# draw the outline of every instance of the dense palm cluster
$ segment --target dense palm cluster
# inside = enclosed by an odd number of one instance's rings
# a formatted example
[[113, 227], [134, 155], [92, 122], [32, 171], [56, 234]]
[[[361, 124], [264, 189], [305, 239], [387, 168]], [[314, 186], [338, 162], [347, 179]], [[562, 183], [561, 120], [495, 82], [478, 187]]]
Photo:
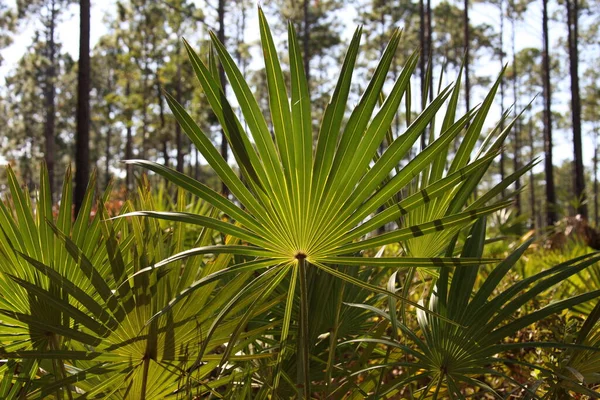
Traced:
[[[321, 121], [314, 121], [303, 59], [292, 23], [288, 27], [289, 72], [282, 69], [267, 20], [258, 10], [270, 112], [267, 118], [235, 62], [215, 34], [208, 63], [184, 42], [192, 66], [203, 92], [231, 147], [237, 166], [233, 168], [178, 101], [167, 93], [167, 101], [177, 121], [231, 194], [227, 197], [181, 172], [147, 160], [125, 161], [155, 174], [140, 178], [138, 190], [114, 215], [110, 210], [111, 188], [96, 196], [93, 177], [77, 217], [72, 221], [71, 176], [67, 170], [59, 210], [54, 210], [48, 177], [44, 167], [38, 191], [32, 194], [21, 188], [12, 169], [7, 170], [11, 193], [0, 206], [0, 397], [4, 399], [39, 398], [57, 399], [268, 398], [387, 398], [450, 399], [474, 396], [561, 398], [576, 393], [595, 398], [598, 384], [600, 315], [597, 267], [600, 255], [586, 251], [547, 266], [522, 261], [536, 255], [534, 239], [516, 240], [501, 251], [490, 252], [487, 239], [501, 224], [488, 224], [489, 216], [511, 204], [511, 185], [533, 167], [533, 161], [489, 188], [479, 188], [482, 178], [499, 153], [515, 121], [503, 120], [487, 133], [484, 127], [501, 78], [493, 84], [483, 103], [457, 117], [461, 81], [438, 90], [417, 117], [399, 131], [393, 130], [402, 99], [410, 95], [411, 79], [418, 64], [418, 52], [409, 57], [391, 87], [384, 85], [402, 36], [394, 31], [357, 105], [348, 104], [362, 30], [357, 28], [341, 68], [339, 77]], [[564, 318], [568, 311], [579, 317], [574, 337], [524, 333], [548, 323], [548, 318]], [[217, 57], [223, 67], [240, 113], [236, 113], [219, 77]]]

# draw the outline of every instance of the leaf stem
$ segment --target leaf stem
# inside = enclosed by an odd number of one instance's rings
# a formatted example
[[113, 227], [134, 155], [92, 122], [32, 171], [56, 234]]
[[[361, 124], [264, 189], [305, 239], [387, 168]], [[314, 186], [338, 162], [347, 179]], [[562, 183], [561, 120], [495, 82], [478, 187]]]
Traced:
[[309, 340], [308, 317], [308, 310], [309, 306], [308, 301], [308, 292], [306, 270], [309, 264], [304, 257], [298, 257], [299, 271], [301, 305], [300, 320], [301, 346], [301, 357], [302, 361], [301, 368], [302, 385], [305, 399], [310, 399], [310, 394], [309, 361]]

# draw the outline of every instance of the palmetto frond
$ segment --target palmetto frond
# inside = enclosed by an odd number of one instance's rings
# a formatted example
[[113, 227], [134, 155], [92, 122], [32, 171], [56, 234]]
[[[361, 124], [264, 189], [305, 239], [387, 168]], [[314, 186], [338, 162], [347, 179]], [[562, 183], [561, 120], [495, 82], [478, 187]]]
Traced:
[[[170, 108], [188, 136], [233, 195], [234, 201], [223, 197], [201, 183], [156, 163], [142, 160], [127, 160], [129, 164], [141, 166], [155, 172], [211, 204], [227, 216], [227, 220], [181, 212], [175, 213], [146, 211], [130, 213], [126, 216], [147, 216], [209, 227], [241, 240], [240, 244], [202, 247], [186, 250], [137, 273], [142, 274], [194, 255], [213, 254], [235, 254], [253, 258], [202, 278], [174, 297], [169, 306], [156, 314], [163, 315], [202, 286], [231, 274], [265, 270], [253, 282], [241, 290], [231, 304], [220, 312], [208, 333], [209, 337], [233, 306], [248, 294], [264, 287], [265, 295], [249, 308], [259, 307], [279, 281], [289, 285], [281, 329], [279, 361], [285, 358], [285, 345], [293, 323], [294, 300], [299, 292], [301, 313], [298, 322], [303, 349], [303, 362], [297, 366], [303, 371], [305, 391], [309, 385], [308, 334], [307, 328], [309, 307], [307, 276], [317, 270], [365, 290], [394, 297], [427, 313], [435, 313], [395, 292], [345, 272], [339, 266], [350, 268], [373, 267], [394, 271], [400, 268], [426, 267], [436, 269], [450, 267], [476, 267], [491, 260], [461, 257], [442, 257], [439, 251], [426, 257], [362, 257], [362, 251], [441, 232], [456, 232], [481, 217], [507, 206], [507, 202], [487, 204], [494, 196], [488, 196], [474, 206], [463, 208], [468, 197], [497, 152], [506, 132], [502, 133], [489, 151], [475, 158], [471, 157], [493, 97], [493, 92], [482, 106], [455, 120], [459, 89], [450, 86], [442, 90], [402, 134], [390, 139], [389, 132], [417, 64], [417, 52], [407, 59], [402, 70], [379, 106], [384, 85], [402, 33], [394, 32], [366, 89], [346, 120], [347, 103], [362, 30], [357, 28], [340, 71], [337, 84], [324, 114], [314, 147], [310, 95], [294, 28], [290, 23], [288, 33], [291, 86], [288, 91], [272, 37], [264, 15], [259, 8], [259, 22], [268, 88], [271, 127], [267, 122], [252, 91], [221, 42], [213, 34], [212, 44], [225, 71], [243, 118], [239, 120], [219, 83], [216, 62], [212, 56], [206, 66], [186, 41], [188, 55], [208, 101], [229, 142], [242, 176], [237, 175], [185, 110], [172, 96], [166, 95]], [[382, 234], [372, 235], [373, 231], [413, 213], [435, 201], [450, 202], [456, 196], [464, 197], [463, 203], [446, 209], [445, 213]], [[435, 140], [404, 167], [398, 168], [423, 133], [431, 126], [444, 105], [448, 108], [443, 128]], [[406, 198], [395, 201], [397, 193], [424, 174], [430, 174], [427, 184]], [[465, 133], [454, 162], [445, 173], [439, 157], [445, 158], [456, 138]], [[377, 152], [388, 137], [388, 142], [382, 154]], [[209, 347], [205, 344], [200, 352], [199, 361]], [[277, 387], [280, 376], [278, 371], [272, 384]], [[223, 362], [231, 352], [227, 350]]]
[[[505, 353], [516, 349], [532, 347], [569, 348], [576, 354], [594, 355], [593, 347], [581, 350], [581, 346], [555, 342], [514, 342], [505, 340], [515, 336], [516, 332], [549, 316], [574, 306], [597, 298], [600, 294], [598, 290], [560, 300], [527, 314], [515, 317], [521, 307], [571, 276], [600, 261], [600, 254], [590, 254], [562, 263], [511, 285], [494, 295], [504, 278], [533, 241], [529, 240], [518, 248], [504, 260], [495, 266], [484, 281], [476, 285], [477, 271], [471, 267], [455, 270], [454, 275], [443, 269], [428, 299], [429, 308], [452, 320], [454, 325], [417, 309], [417, 315], [420, 332], [413, 332], [403, 324], [395, 320], [396, 309], [392, 308], [388, 311], [362, 305], [354, 305], [381, 315], [404, 334], [404, 341], [385, 336], [355, 339], [348, 342], [365, 344], [376, 343], [392, 349], [392, 355], [384, 362], [374, 367], [354, 371], [355, 375], [373, 373], [383, 368], [402, 367], [406, 373], [385, 384], [374, 398], [390, 396], [402, 389], [419, 381], [428, 382], [418, 390], [420, 398], [462, 398], [462, 391], [465, 387], [481, 389], [497, 395], [491, 387], [477, 377], [493, 375], [501, 377], [535, 398], [535, 394], [501, 370], [493, 367], [499, 364], [519, 364], [553, 374], [547, 369], [515, 358], [505, 357]], [[464, 256], [476, 256], [482, 252], [485, 238], [485, 223], [483, 219], [474, 225], [463, 251]], [[406, 359], [407, 353], [411, 357], [410, 361]]]
[[[240, 288], [247, 284], [249, 276], [243, 274], [218, 286], [222, 290], [214, 293], [215, 285], [209, 285], [172, 309], [165, 319], [146, 323], [154, 314], [169, 304], [171, 297], [205, 275], [226, 268], [233, 257], [227, 254], [216, 257], [207, 265], [193, 257], [176, 267], [140, 274], [130, 281], [128, 277], [184, 247], [183, 223], [168, 231], [161, 228], [158, 220], [135, 219], [130, 226], [125, 219], [109, 220], [103, 206], [106, 194], [99, 203], [94, 218], [88, 221], [93, 202], [94, 178], [90, 183], [82, 210], [75, 222], [71, 223], [71, 176], [67, 171], [60, 209], [56, 218], [52, 216], [47, 175], [43, 169], [36, 214], [29, 203], [28, 194], [19, 188], [13, 172], [9, 168], [8, 173], [12, 198], [12, 208], [0, 202], [0, 285], [2, 292], [0, 299], [0, 359], [7, 360], [0, 365], [0, 398], [5, 399], [30, 398], [70, 398], [75, 390], [85, 394], [86, 398], [135, 399], [163, 398], [174, 393], [207, 393], [241, 374], [224, 372], [208, 386], [204, 382], [219, 364], [219, 356], [204, 357], [204, 363], [190, 372], [216, 311], [225, 306]], [[238, 320], [225, 320], [213, 334], [207, 345], [216, 347], [225, 344], [238, 326]], [[128, 201], [123, 211], [139, 208], [154, 208], [150, 192], [140, 189], [137, 204]], [[243, 363], [260, 358], [272, 358], [271, 354], [245, 355], [243, 347], [237, 347], [235, 358]], [[265, 324], [240, 335], [245, 341], [261, 335], [272, 326]], [[249, 295], [231, 310], [237, 314], [246, 309], [258, 296]], [[202, 246], [213, 243], [212, 230], [204, 228], [198, 240]], [[282, 301], [281, 297], [273, 297], [255, 310], [260, 313]], [[186, 205], [184, 193], [180, 190], [176, 209], [183, 211]], [[211, 215], [210, 209], [198, 208]]]

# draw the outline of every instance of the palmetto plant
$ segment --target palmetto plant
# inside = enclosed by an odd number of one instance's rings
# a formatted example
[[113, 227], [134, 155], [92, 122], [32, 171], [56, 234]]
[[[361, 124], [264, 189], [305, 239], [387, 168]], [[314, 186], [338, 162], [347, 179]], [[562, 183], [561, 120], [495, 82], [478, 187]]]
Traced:
[[[205, 364], [192, 371], [188, 369], [197, 357], [199, 346], [210, 326], [214, 312], [224, 307], [249, 278], [247, 274], [220, 284], [218, 292], [213, 285], [195, 293], [170, 311], [164, 320], [146, 323], [156, 312], [167, 306], [172, 296], [203, 276], [229, 266], [231, 255], [222, 255], [203, 263], [194, 257], [187, 260], [194, 268], [182, 264], [127, 279], [138, 271], [184, 248], [186, 228], [181, 223], [165, 231], [155, 219], [135, 219], [129, 224], [125, 219], [111, 220], [102, 207], [110, 188], [97, 204], [94, 218], [87, 220], [94, 203], [92, 178], [81, 212], [73, 224], [71, 220], [71, 177], [68, 171], [57, 217], [52, 214], [47, 174], [42, 167], [42, 177], [35, 208], [31, 203], [28, 194], [19, 187], [14, 173], [8, 168], [11, 198], [7, 205], [0, 203], [0, 344], [0, 399], [23, 399], [27, 398], [62, 399], [84, 396], [89, 399], [139, 399], [164, 398], [170, 395], [189, 398], [212, 392], [214, 387], [226, 387], [232, 379], [244, 379], [245, 372], [237, 370], [206, 382], [221, 358], [217, 356], [204, 357]], [[238, 326], [235, 320], [222, 323], [211, 337], [210, 346], [223, 346]], [[123, 212], [154, 207], [150, 192], [141, 186], [136, 202], [126, 202]], [[266, 355], [245, 355], [243, 343], [232, 359], [240, 365]], [[271, 326], [267, 323], [239, 335], [243, 339], [252, 341]], [[195, 239], [200, 246], [216, 243], [211, 229], [205, 229]], [[280, 302], [282, 297], [275, 297], [255, 311], [262, 312]], [[188, 203], [180, 189], [176, 209], [184, 211]], [[233, 311], [244, 309], [256, 298], [249, 294]], [[205, 208], [197, 209], [209, 215], [213, 212]]]
[[[441, 320], [436, 316], [417, 311], [419, 332], [413, 332], [399, 319], [393, 306], [386, 310], [356, 303], [352, 306], [372, 311], [392, 327], [391, 332], [402, 332], [401, 338], [382, 335], [349, 340], [343, 345], [382, 345], [392, 350], [385, 359], [383, 353], [371, 357], [372, 365], [367, 368], [357, 368], [350, 376], [364, 374], [363, 392], [377, 386], [374, 398], [389, 398], [406, 387], [413, 386], [415, 398], [463, 398], [465, 388], [488, 392], [499, 398], [504, 398], [483, 380], [482, 376], [500, 376], [504, 382], [514, 387], [513, 392], [537, 399], [535, 392], [519, 382], [510, 374], [495, 366], [523, 366], [540, 370], [555, 377], [548, 369], [509, 355], [515, 350], [535, 347], [558, 348], [568, 347], [570, 352], [593, 359], [594, 349], [565, 343], [535, 342], [512, 342], [518, 331], [547, 317], [579, 304], [590, 301], [600, 296], [599, 290], [563, 299], [531, 312], [518, 315], [519, 310], [538, 296], [546, 294], [555, 286], [600, 260], [599, 254], [590, 254], [562, 263], [501, 289], [503, 280], [533, 240], [529, 240], [493, 268], [484, 280], [477, 284], [478, 271], [472, 267], [457, 269], [454, 274], [449, 274], [447, 268], [442, 271], [427, 299], [429, 309], [449, 318], [454, 324]], [[477, 256], [482, 253], [485, 236], [485, 222], [483, 218], [475, 224], [463, 249], [463, 256]], [[379, 371], [389, 368], [402, 368], [404, 373], [378, 387]], [[564, 378], [563, 385], [570, 388], [579, 387], [574, 378]], [[379, 357], [381, 362], [372, 362]]]
[[561, 355], [551, 388], [548, 392], [547, 398], [566, 399], [570, 398], [570, 392], [573, 392], [590, 396], [592, 398], [598, 398], [600, 394], [600, 325], [598, 322], [600, 319], [600, 302], [597, 302], [595, 306], [590, 313], [579, 331], [575, 340], [575, 344], [583, 346], [571, 348]]
[[[409, 57], [386, 97], [382, 92], [401, 34], [395, 31], [359, 102], [345, 119], [353, 72], [362, 30], [357, 28], [345, 58], [333, 93], [322, 119], [314, 146], [310, 96], [294, 27], [288, 26], [290, 92], [286, 87], [286, 81], [264, 13], [259, 10], [259, 23], [269, 95], [270, 127], [246, 81], [221, 42], [213, 34], [211, 42], [228, 79], [244, 119], [240, 122], [219, 82], [216, 58], [211, 55], [206, 65], [186, 41], [186, 49], [200, 84], [228, 140], [242, 176], [238, 176], [180, 104], [167, 94], [169, 107], [193, 143], [229, 189], [234, 199], [224, 198], [201, 183], [155, 162], [128, 159], [127, 163], [145, 167], [208, 202], [223, 213], [222, 219], [184, 212], [132, 212], [126, 216], [147, 216], [208, 227], [238, 239], [240, 243], [198, 247], [181, 252], [136, 273], [135, 277], [190, 257], [208, 254], [233, 254], [244, 258], [241, 262], [202, 278], [174, 297], [169, 306], [157, 313], [152, 321], [165, 315], [200, 288], [232, 275], [254, 273], [254, 277], [216, 316], [206, 337], [210, 338], [233, 309], [251, 295], [255, 296], [232, 336], [220, 362], [225, 365], [253, 313], [277, 292], [287, 296], [284, 304], [272, 310], [280, 327], [273, 333], [277, 341], [264, 351], [278, 353], [271, 380], [262, 382], [263, 393], [277, 393], [283, 377], [288, 389], [309, 398], [313, 381], [325, 392], [333, 391], [333, 356], [338, 339], [337, 324], [341, 323], [341, 305], [348, 287], [386, 296], [447, 321], [445, 317], [380, 284], [397, 269], [425, 267], [432, 270], [472, 267], [491, 261], [476, 257], [443, 257], [455, 233], [477, 219], [507, 206], [508, 202], [494, 202], [495, 190], [471, 204], [470, 195], [499, 150], [511, 126], [502, 132], [494, 130], [485, 138], [478, 154], [473, 156], [498, 84], [494, 86], [482, 105], [455, 119], [460, 89], [459, 85], [446, 87], [397, 137], [390, 131], [403, 97], [409, 92], [410, 79], [417, 64], [417, 53]], [[365, 251], [432, 235], [445, 235], [425, 257], [363, 257]], [[325, 332], [311, 332], [311, 322], [324, 321], [324, 313], [334, 317], [327, 330], [329, 343], [321, 353], [314, 347], [328, 342], [316, 338]], [[331, 285], [333, 306], [325, 305], [313, 289], [327, 290], [319, 283], [333, 278], [343, 284]], [[430, 144], [400, 168], [420, 136], [429, 131]], [[194, 364], [199, 366], [214, 346], [205, 339]], [[434, 122], [444, 105], [446, 112], [442, 129], [435, 131]], [[459, 135], [462, 139], [450, 165], [445, 162]], [[381, 235], [372, 233], [394, 221], [398, 227]], [[420, 186], [402, 199], [397, 195], [418, 182]], [[431, 204], [445, 204], [432, 213]], [[290, 343], [301, 343], [296, 350]], [[316, 363], [327, 367], [312, 368]], [[506, 187], [511, 180], [500, 183]]]

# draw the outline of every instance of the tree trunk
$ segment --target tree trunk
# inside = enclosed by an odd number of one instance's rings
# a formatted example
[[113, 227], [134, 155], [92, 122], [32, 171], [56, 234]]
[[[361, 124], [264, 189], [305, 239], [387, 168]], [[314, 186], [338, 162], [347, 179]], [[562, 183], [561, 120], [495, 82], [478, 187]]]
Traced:
[[598, 161], [598, 143], [597, 139], [599, 134], [595, 131], [594, 140], [594, 151], [593, 164], [594, 188], [593, 186], [594, 194], [594, 217], [595, 227], [598, 228], [598, 223], [599, 219], [598, 212], [599, 211], [598, 204], [598, 179], [597, 175]]
[[[221, 43], [225, 44], [225, 27], [224, 23], [225, 11], [225, 0], [218, 0], [218, 21], [219, 23], [218, 38]], [[228, 146], [226, 136], [223, 130], [221, 132], [221, 144], [220, 149], [221, 155], [227, 163], [228, 157]], [[226, 81], [224, 68], [219, 63], [219, 76], [222, 89], [225, 94], [226, 92]], [[221, 190], [221, 194], [227, 198], [229, 194], [229, 190], [225, 183], [222, 183]]]
[[147, 156], [146, 154], [147, 146], [147, 137], [148, 115], [148, 109], [147, 100], [148, 95], [147, 90], [148, 80], [148, 76], [147, 72], [148, 68], [148, 63], [146, 59], [142, 73], [143, 75], [141, 91], [142, 101], [141, 109], [142, 113], [141, 124], [142, 141], [141, 150], [141, 158], [146, 160]]
[[[516, 53], [515, 40], [515, 20], [513, 15], [512, 24], [512, 40], [513, 66], [513, 93], [514, 111], [516, 117], [520, 111], [518, 101], [518, 77]], [[516, 119], [514, 126], [514, 162], [513, 167], [515, 172], [520, 168], [520, 156], [521, 148], [520, 139], [521, 123], [520, 119]], [[515, 189], [516, 193], [515, 200], [515, 207], [517, 216], [521, 214], [521, 197], [520, 193], [521, 185], [520, 176], [515, 181]]]
[[304, 66], [307, 82], [310, 82], [310, 21], [309, 8], [308, 6], [309, 0], [303, 0], [303, 35], [304, 59]]
[[[112, 133], [112, 125], [109, 125], [107, 131], [105, 141], [105, 185], [109, 184], [111, 175], [110, 174], [110, 159], [111, 161], [110, 149]], [[106, 119], [109, 120], [110, 117]], [[109, 110], [109, 114], [110, 116], [110, 112]]]
[[195, 147], [191, 146], [190, 151], [194, 153], [195, 159], [194, 167], [193, 171], [193, 175], [196, 180], [199, 180], [200, 170], [200, 159], [199, 152]]
[[[183, 173], [184, 167], [184, 159], [183, 142], [181, 126], [175, 121], [175, 126], [176, 142], [177, 152], [176, 156], [177, 160], [176, 167], [177, 171]], [[181, 98], [182, 93], [181, 86], [181, 64], [179, 61], [177, 64], [175, 91], [176, 101], [181, 104], [182, 99]], [[178, 40], [176, 53], [179, 56], [181, 52], [180, 45], [180, 40]]]
[[[240, 20], [240, 24], [238, 32], [239, 35], [238, 40], [238, 47], [244, 42], [245, 34], [245, 30], [247, 23], [247, 13], [245, 1], [241, 1]], [[247, 61], [243, 56], [242, 58], [242, 53], [238, 51], [238, 56], [237, 61], [240, 66], [242, 74], [246, 76]]]
[[552, 128], [551, 103], [550, 69], [549, 56], [548, 21], [547, 0], [542, 0], [542, 20], [543, 48], [542, 57], [543, 79], [543, 89], [544, 105], [543, 114], [544, 136], [545, 163], [546, 193], [546, 223], [548, 227], [552, 227], [557, 220], [556, 205], [556, 200], [553, 171], [553, 151]]
[[156, 66], [155, 77], [156, 93], [157, 97], [157, 101], [159, 108], [159, 119], [160, 123], [159, 128], [159, 136], [162, 140], [163, 150], [164, 164], [167, 168], [169, 165], [168, 142], [168, 136], [165, 130], [165, 124], [164, 108], [161, 90], [160, 83], [160, 78], [159, 74], [160, 64], [157, 62]]
[[[503, 46], [504, 24], [504, 1], [500, 0], [500, 65], [501, 71], [504, 66], [504, 51]], [[504, 114], [504, 86], [504, 74], [500, 81], [500, 106], [501, 110], [500, 115], [501, 115], [500, 126], [500, 132], [504, 132], [504, 120], [502, 117]], [[499, 167], [500, 171], [500, 178], [502, 182], [505, 177], [505, 155], [503, 150], [500, 154], [500, 163]], [[504, 199], [505, 195], [505, 191], [506, 190], [502, 189], [501, 195]]]
[[[426, 7], [426, 14], [427, 28], [426, 32], [427, 34], [426, 39], [426, 43], [427, 56], [429, 59], [429, 63], [433, 63], [433, 56], [432, 33], [432, 13], [431, 0], [427, 0]], [[429, 89], [428, 91], [429, 95], [429, 102], [433, 101], [433, 74], [430, 74], [428, 85]]]
[[80, 43], [79, 50], [78, 83], [77, 122], [76, 151], [75, 195], [74, 193], [75, 207], [75, 215], [77, 215], [82, 205], [89, 177], [89, 141], [90, 119], [90, 106], [89, 102], [90, 90], [90, 0], [80, 0]]
[[[424, 0], [419, 0], [419, 44], [421, 48], [421, 56], [419, 60], [419, 70], [421, 74], [421, 109], [425, 108], [425, 57], [427, 57], [427, 44], [425, 41], [425, 5]], [[422, 135], [420, 140], [425, 140], [424, 135]]]
[[[533, 169], [529, 169], [529, 179], [530, 197], [531, 217], [532, 215], [530, 228], [535, 230], [536, 224], [536, 214], [537, 216], [536, 207], [535, 184], [534, 174]], [[528, 125], [529, 144], [531, 151], [531, 158], [535, 152], [534, 145], [534, 140], [532, 119], [530, 118]]]
[[24, 170], [24, 174], [23, 179], [29, 191], [32, 192], [35, 188], [34, 184], [32, 166], [30, 160], [34, 159], [33, 158], [33, 154], [34, 140], [30, 127], [29, 119], [24, 116], [23, 121], [26, 140], [27, 143], [24, 154], [25, 160]]
[[[419, 11], [420, 27], [419, 31], [420, 53], [420, 86], [421, 100], [422, 110], [425, 106], [425, 89], [426, 71], [425, 66], [426, 54], [426, 39], [425, 32], [426, 28], [425, 23], [425, 11], [424, 0], [419, 0]], [[425, 134], [421, 134], [421, 148], [425, 148]], [[408, 115], [407, 118], [411, 118]]]
[[55, 52], [55, 26], [57, 14], [56, 6], [54, 0], [50, 4], [50, 10], [49, 25], [47, 35], [48, 55], [49, 65], [47, 69], [46, 84], [44, 96], [45, 100], [46, 117], [44, 129], [45, 147], [44, 156], [48, 172], [50, 188], [53, 200], [56, 188], [55, 175], [55, 90]]
[[[132, 148], [132, 111], [129, 104], [127, 104], [126, 109], [126, 135], [125, 158], [127, 160], [133, 159]], [[131, 165], [127, 164], [126, 167], [126, 188], [129, 192], [133, 187], [133, 171]], [[128, 102], [131, 92], [130, 83], [128, 79], [127, 81], [125, 89], [125, 97]]]
[[464, 10], [463, 19], [464, 39], [465, 59], [464, 63], [465, 83], [465, 97], [466, 111], [470, 110], [470, 91], [469, 68], [469, 64], [470, 62], [469, 57], [470, 39], [469, 18], [468, 7], [469, 5], [468, 0], [464, 0]]
[[167, 136], [163, 136], [162, 145], [163, 148], [162, 148], [164, 160], [164, 165], [165, 167], [169, 167], [170, 161], [168, 151], [168, 141], [166, 137]]
[[581, 215], [584, 219], [588, 219], [588, 213], [587, 206], [585, 202], [585, 182], [582, 151], [581, 112], [578, 71], [578, 0], [566, 0], [568, 27], [569, 60], [570, 64], [571, 96], [571, 110], [573, 133], [574, 155], [574, 186], [575, 192], [578, 202], [577, 213]]

